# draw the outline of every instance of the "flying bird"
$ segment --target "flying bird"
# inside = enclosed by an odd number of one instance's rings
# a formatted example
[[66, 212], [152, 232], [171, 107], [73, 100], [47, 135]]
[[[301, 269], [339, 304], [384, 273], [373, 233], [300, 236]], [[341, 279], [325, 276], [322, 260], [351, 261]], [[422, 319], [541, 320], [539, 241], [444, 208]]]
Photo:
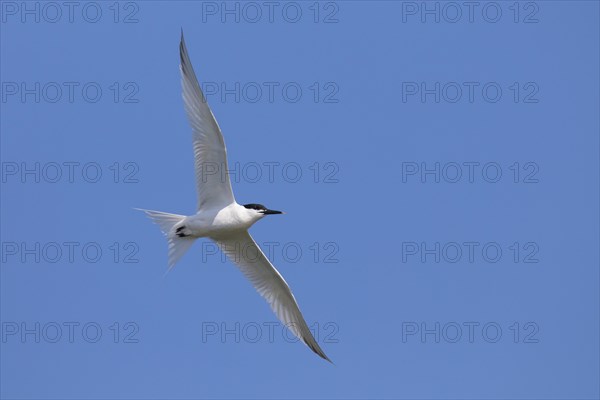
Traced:
[[[214, 166], [227, 167], [227, 154], [223, 135], [199, 85], [189, 57], [182, 31], [180, 45], [180, 69], [185, 110], [192, 128], [193, 146], [195, 161], [196, 184], [198, 197], [196, 214], [187, 216], [142, 209], [160, 228], [168, 240], [169, 256], [168, 265], [170, 270], [198, 238], [208, 238], [214, 241], [220, 249], [243, 273], [250, 281], [261, 296], [265, 298], [280, 321], [314, 352], [325, 360], [331, 362], [320, 347], [312, 334], [286, 281], [267, 258], [247, 230], [255, 223], [268, 215], [284, 214], [283, 212], [269, 209], [263, 205], [254, 203], [241, 205], [235, 201], [228, 173], [222, 174], [214, 174]], [[204, 171], [207, 166], [211, 166], [210, 173]]]

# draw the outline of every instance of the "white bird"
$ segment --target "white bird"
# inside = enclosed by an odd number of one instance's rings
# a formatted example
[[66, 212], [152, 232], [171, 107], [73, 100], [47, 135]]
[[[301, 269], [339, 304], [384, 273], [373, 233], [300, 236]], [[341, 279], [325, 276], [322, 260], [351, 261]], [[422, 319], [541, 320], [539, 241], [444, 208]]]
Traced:
[[238, 204], [234, 198], [228, 172], [215, 174], [214, 167], [227, 168], [227, 156], [223, 135], [199, 85], [189, 58], [182, 31], [180, 46], [180, 68], [185, 109], [193, 131], [193, 146], [195, 161], [196, 184], [198, 195], [197, 211], [195, 215], [187, 216], [142, 209], [161, 229], [168, 241], [170, 271], [197, 238], [208, 238], [214, 241], [220, 249], [243, 273], [249, 279], [261, 296], [265, 298], [280, 321], [313, 351], [325, 360], [332, 362], [322, 350], [313, 336], [286, 281], [266, 257], [247, 230], [255, 223], [267, 215], [284, 214], [279, 211], [271, 210], [260, 204]]

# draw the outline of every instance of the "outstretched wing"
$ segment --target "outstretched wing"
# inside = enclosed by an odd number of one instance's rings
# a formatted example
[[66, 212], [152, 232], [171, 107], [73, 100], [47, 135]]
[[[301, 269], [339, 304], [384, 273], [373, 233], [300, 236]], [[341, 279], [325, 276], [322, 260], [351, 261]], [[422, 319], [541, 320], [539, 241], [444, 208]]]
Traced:
[[270, 262], [247, 231], [239, 233], [224, 240], [216, 240], [217, 244], [233, 263], [235, 263], [244, 274], [252, 283], [257, 291], [265, 298], [281, 322], [287, 327], [312, 350], [321, 357], [331, 362], [317, 343], [309, 329], [303, 317], [296, 301], [289, 287], [281, 275]]
[[195, 168], [198, 199], [198, 210], [205, 208], [224, 207], [235, 202], [227, 169], [227, 159], [225, 143], [221, 131], [200, 87], [190, 61], [182, 32], [180, 47], [180, 51], [183, 98], [186, 112], [193, 131], [193, 146], [195, 161]]

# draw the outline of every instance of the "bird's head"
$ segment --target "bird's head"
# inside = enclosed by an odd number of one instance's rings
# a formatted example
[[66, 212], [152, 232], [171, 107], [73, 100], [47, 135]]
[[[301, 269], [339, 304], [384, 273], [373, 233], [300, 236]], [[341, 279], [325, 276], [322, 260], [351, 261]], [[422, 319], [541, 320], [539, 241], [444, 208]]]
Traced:
[[284, 214], [283, 212], [269, 209], [263, 205], [261, 204], [256, 204], [252, 203], [250, 204], [246, 204], [242, 207], [244, 207], [247, 209], [251, 216], [257, 219], [259, 219], [265, 216], [265, 215], [280, 214]]

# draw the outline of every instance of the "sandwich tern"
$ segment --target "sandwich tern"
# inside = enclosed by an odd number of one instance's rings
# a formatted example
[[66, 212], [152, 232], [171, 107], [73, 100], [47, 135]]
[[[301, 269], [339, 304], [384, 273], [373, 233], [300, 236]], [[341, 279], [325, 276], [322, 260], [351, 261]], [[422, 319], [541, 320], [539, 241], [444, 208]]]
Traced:
[[169, 248], [168, 271], [172, 269], [177, 262], [199, 237], [213, 240], [224, 254], [235, 264], [251, 282], [260, 295], [265, 298], [273, 311], [284, 325], [289, 329], [314, 352], [325, 360], [331, 362], [320, 347], [311, 332], [287, 283], [261, 250], [248, 231], [252, 225], [267, 215], [283, 214], [283, 212], [271, 210], [260, 204], [238, 204], [234, 197], [228, 173], [222, 174], [203, 174], [203, 166], [208, 165], [227, 166], [226, 149], [222, 133], [199, 85], [188, 54], [182, 31], [180, 45], [180, 68], [185, 110], [193, 132], [193, 145], [198, 201], [196, 214], [187, 216], [142, 209], [160, 228], [167, 239]]

